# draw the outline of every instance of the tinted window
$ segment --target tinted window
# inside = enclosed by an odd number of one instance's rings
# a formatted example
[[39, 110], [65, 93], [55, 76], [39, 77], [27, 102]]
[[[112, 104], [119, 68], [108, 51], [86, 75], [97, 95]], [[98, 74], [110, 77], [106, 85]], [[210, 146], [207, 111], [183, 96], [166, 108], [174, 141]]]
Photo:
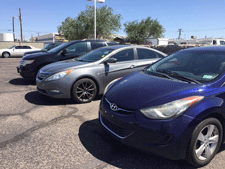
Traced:
[[127, 49], [122, 51], [121, 51], [112, 56], [112, 58], [116, 58], [117, 60], [117, 62], [126, 61], [134, 60], [134, 53], [133, 49]]
[[112, 41], [108, 42], [107, 41], [108, 46], [118, 45], [118, 43], [114, 42], [110, 42]]
[[16, 46], [15, 49], [21, 49], [21, 46]]
[[29, 46], [22, 46], [22, 49], [31, 49], [31, 47]]
[[156, 54], [158, 58], [164, 58], [166, 57], [161, 54], [157, 53]]
[[78, 61], [87, 62], [94, 62], [99, 60], [103, 58], [113, 51], [115, 49], [104, 48], [101, 48], [94, 50], [82, 56], [77, 59]]
[[154, 51], [146, 49], [137, 49], [138, 56], [139, 60], [144, 59], [146, 59], [157, 58], [156, 53]]
[[103, 47], [103, 43], [102, 42], [100, 43], [92, 42], [91, 45], [92, 50], [102, 47]]
[[83, 43], [77, 43], [73, 44], [66, 48], [68, 51], [67, 55], [68, 54], [70, 54], [81, 55], [87, 53], [87, 43], [85, 42], [81, 42]]

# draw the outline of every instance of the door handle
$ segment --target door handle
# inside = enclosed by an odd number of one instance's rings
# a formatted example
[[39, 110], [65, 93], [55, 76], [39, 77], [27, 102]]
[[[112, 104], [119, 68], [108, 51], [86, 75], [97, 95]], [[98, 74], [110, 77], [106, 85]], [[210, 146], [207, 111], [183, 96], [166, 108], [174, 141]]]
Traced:
[[130, 67], [131, 69], [135, 68], [135, 65], [131, 65]]

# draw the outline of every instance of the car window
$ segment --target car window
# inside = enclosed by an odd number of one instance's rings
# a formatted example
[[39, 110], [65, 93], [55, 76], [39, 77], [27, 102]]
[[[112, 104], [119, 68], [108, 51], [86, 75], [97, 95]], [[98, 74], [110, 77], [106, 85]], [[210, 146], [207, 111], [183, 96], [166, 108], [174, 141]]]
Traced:
[[92, 50], [102, 47], [103, 47], [103, 43], [101, 42], [91, 42], [91, 46]]
[[107, 42], [108, 46], [118, 45], [118, 43], [110, 41], [111, 42]]
[[156, 53], [154, 51], [146, 49], [142, 49], [138, 48], [137, 51], [138, 55], [138, 59], [140, 60], [145, 59], [157, 58]]
[[117, 60], [117, 62], [127, 61], [134, 60], [134, 53], [133, 49], [127, 49], [122, 51], [121, 51], [112, 56], [112, 58], [116, 58]]
[[22, 46], [22, 49], [31, 49], [31, 47], [29, 46]]
[[68, 51], [67, 55], [70, 54], [81, 55], [87, 53], [87, 43], [85, 42], [81, 42], [83, 43], [77, 43], [73, 44], [66, 48]]
[[15, 49], [21, 49], [21, 46], [16, 46]]

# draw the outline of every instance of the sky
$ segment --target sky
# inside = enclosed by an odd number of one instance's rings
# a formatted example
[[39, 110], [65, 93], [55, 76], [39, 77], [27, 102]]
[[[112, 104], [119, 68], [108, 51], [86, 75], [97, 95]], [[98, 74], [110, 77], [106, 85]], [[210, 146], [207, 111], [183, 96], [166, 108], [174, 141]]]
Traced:
[[[121, 22], [122, 28], [115, 34], [126, 35], [123, 24], [129, 22], [136, 20], [140, 22], [144, 18], [151, 17], [154, 21], [156, 18], [165, 30], [164, 37], [170, 39], [179, 37], [178, 29], [182, 29], [181, 38], [190, 39], [192, 35], [198, 38], [212, 37], [217, 38], [225, 37], [225, 0], [105, 0], [105, 3], [97, 3], [97, 8], [106, 5], [113, 9], [113, 14], [121, 14], [122, 17]], [[80, 12], [86, 10], [86, 5], [93, 6], [95, 2], [84, 0], [44, 0], [1, 0], [0, 11], [0, 33], [12, 33], [12, 17], [19, 17], [19, 8], [21, 8], [23, 31], [23, 38], [28, 41], [33, 36], [42, 35], [50, 33], [57, 32], [57, 27], [61, 25], [64, 20], [68, 17], [76, 18]], [[15, 28], [15, 37], [20, 40], [20, 23], [18, 18], [14, 20]]]

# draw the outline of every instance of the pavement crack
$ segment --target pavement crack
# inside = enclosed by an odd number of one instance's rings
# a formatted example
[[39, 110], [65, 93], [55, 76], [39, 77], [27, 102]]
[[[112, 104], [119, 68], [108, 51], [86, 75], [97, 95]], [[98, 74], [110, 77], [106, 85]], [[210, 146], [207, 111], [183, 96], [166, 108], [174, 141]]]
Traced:
[[47, 122], [44, 122], [40, 123], [40, 125], [35, 126], [22, 133], [21, 133], [18, 135], [17, 135], [11, 139], [9, 140], [3, 141], [5, 142], [0, 143], [0, 148], [4, 148], [5, 147], [9, 144], [16, 142], [18, 142], [20, 140], [24, 139], [24, 138], [29, 136], [34, 132], [37, 130], [44, 128], [57, 122], [64, 119], [69, 118], [72, 116], [74, 116], [73, 114], [77, 112], [79, 110], [75, 108], [75, 109], [71, 111], [66, 115], [55, 118]]

